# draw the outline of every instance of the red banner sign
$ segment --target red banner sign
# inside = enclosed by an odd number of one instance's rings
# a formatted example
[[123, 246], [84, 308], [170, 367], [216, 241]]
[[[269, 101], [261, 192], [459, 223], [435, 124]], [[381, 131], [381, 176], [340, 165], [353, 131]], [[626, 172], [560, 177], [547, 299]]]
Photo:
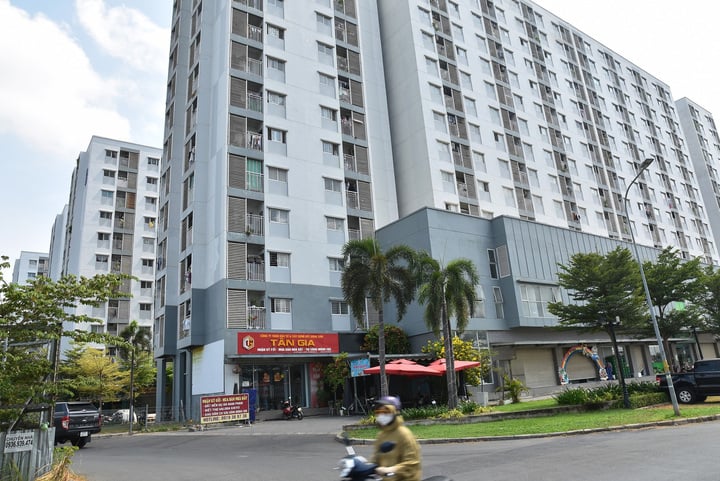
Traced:
[[249, 419], [249, 394], [248, 393], [238, 394], [214, 396], [206, 396], [201, 398], [201, 416], [200, 420], [201, 424], [241, 420]]
[[339, 338], [337, 333], [293, 333], [271, 332], [250, 332], [246, 333], [240, 332], [238, 336], [238, 354], [263, 354], [267, 355], [288, 354], [339, 354]]

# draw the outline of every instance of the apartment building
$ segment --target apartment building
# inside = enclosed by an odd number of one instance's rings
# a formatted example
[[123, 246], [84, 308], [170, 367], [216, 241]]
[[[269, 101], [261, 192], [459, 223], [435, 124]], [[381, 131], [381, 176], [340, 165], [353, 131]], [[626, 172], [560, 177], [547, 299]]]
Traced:
[[[720, 233], [720, 203], [720, 188], [717, 184], [720, 180], [719, 168], [720, 154], [720, 138], [712, 114], [704, 108], [687, 98], [682, 98], [676, 102], [680, 123], [685, 134], [694, 170], [697, 174], [697, 187], [712, 228], [712, 234], [701, 226], [696, 224], [696, 229], [704, 231], [704, 237], [699, 242], [713, 242], [717, 247]], [[703, 210], [703, 205], [692, 199], [687, 202], [686, 207], [693, 213]]]
[[[556, 319], [537, 308], [557, 294], [554, 263], [532, 280], [522, 262], [541, 261], [551, 249], [563, 249], [559, 260], [582, 248], [601, 250], [631, 241], [631, 227], [646, 256], [670, 244], [686, 258], [700, 257], [711, 265], [720, 260], [710, 223], [669, 85], [529, 0], [352, 0], [203, 2], [199, 0], [178, 0], [174, 3], [169, 61], [158, 230], [158, 267], [156, 275], [155, 350], [159, 374], [174, 366], [172, 390], [159, 375], [157, 406], [184, 406], [183, 416], [197, 418], [201, 396], [256, 389], [260, 409], [277, 409], [279, 401], [290, 396], [307, 406], [316, 407], [320, 366], [338, 352], [359, 353], [359, 340], [373, 318], [356, 322], [341, 296], [341, 249], [346, 240], [376, 235], [385, 245], [409, 241], [446, 261], [452, 253], [476, 258], [488, 281], [477, 289], [494, 307], [473, 318], [472, 327], [478, 339], [503, 339], [504, 360], [517, 359], [516, 345], [551, 344], [549, 352], [530, 351], [523, 358], [533, 389], [557, 388], [560, 365], [573, 380], [597, 377], [597, 366], [567, 361], [586, 341], [606, 356], [607, 338], [556, 337]], [[622, 340], [647, 375], [651, 369], [652, 340]], [[429, 336], [420, 315], [402, 321], [417, 350]], [[508, 256], [507, 238], [538, 236], [532, 246], [515, 245], [536, 257]], [[447, 223], [475, 240], [448, 248], [457, 238], [441, 240]], [[654, 161], [629, 190], [630, 183], [648, 157]]]
[[[51, 249], [53, 254], [52, 265], [56, 265], [56, 256], [62, 259], [59, 276], [68, 275], [91, 277], [97, 274], [118, 273], [130, 275], [136, 279], [126, 281], [122, 291], [131, 293], [131, 298], [113, 299], [98, 307], [78, 307], [82, 314], [105, 320], [105, 324], [82, 324], [65, 328], [90, 330], [118, 335], [132, 319], [145, 326], [153, 326], [154, 277], [156, 260], [156, 228], [158, 212], [160, 149], [117, 140], [93, 136], [86, 150], [78, 155], [70, 186], [69, 202], [54, 224]], [[68, 349], [64, 343], [62, 349]]]
[[[316, 405], [317, 364], [342, 351], [358, 351], [358, 325], [349, 313], [340, 288], [341, 248], [347, 240], [373, 236], [376, 228], [398, 218], [377, 10], [374, 2], [302, 2], [266, 1], [202, 2], [198, 0], [179, 0], [174, 3], [170, 52], [158, 236], [157, 305], [155, 327], [155, 352], [160, 373], [174, 363], [173, 405], [186, 405], [185, 416], [196, 418], [200, 396], [256, 388], [263, 409], [275, 409], [290, 395], [305, 405]], [[160, 380], [158, 405], [171, 405]]]
[[27, 251], [21, 251], [20, 256], [14, 263], [12, 277], [12, 282], [18, 284], [25, 284], [30, 280], [43, 276], [48, 276], [50, 267], [49, 262], [49, 257], [47, 253], [43, 253]]

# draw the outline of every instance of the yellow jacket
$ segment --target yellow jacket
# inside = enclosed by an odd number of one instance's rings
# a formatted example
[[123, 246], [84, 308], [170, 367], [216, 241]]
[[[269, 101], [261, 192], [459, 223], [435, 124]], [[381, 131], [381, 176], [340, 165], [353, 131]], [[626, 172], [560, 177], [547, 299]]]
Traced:
[[[374, 453], [370, 461], [384, 467], [392, 467], [395, 474], [392, 481], [421, 481], [421, 457], [419, 445], [411, 431], [404, 424], [404, 420], [400, 415], [396, 415], [394, 421], [388, 425], [380, 427], [380, 431], [374, 443]], [[394, 447], [386, 452], [382, 452], [381, 445], [388, 443], [394, 443]]]

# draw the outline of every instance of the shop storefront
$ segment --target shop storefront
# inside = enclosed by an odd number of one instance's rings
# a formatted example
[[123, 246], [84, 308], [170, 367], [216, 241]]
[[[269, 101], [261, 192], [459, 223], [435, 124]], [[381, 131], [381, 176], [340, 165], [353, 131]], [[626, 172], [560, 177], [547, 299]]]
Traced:
[[321, 407], [325, 400], [318, 395], [322, 387], [323, 367], [330, 362], [340, 351], [339, 335], [334, 333], [262, 332], [238, 333], [237, 356], [232, 356], [233, 373], [237, 375], [236, 390], [240, 392], [255, 390], [257, 394], [257, 409], [262, 410], [278, 410], [283, 402], [291, 397], [293, 402], [305, 407]]

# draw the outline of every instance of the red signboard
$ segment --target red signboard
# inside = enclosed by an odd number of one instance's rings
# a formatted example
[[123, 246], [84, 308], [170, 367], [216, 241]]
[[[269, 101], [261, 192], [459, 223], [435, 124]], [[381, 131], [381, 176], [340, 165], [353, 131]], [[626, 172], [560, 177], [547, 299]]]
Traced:
[[290, 354], [339, 354], [339, 338], [337, 333], [306, 333], [260, 332], [239, 332], [238, 337], [238, 354], [260, 354], [267, 355]]
[[238, 394], [201, 397], [201, 416], [200, 420], [201, 424], [210, 423], [214, 423], [249, 419], [249, 396], [246, 392], [242, 394]]

